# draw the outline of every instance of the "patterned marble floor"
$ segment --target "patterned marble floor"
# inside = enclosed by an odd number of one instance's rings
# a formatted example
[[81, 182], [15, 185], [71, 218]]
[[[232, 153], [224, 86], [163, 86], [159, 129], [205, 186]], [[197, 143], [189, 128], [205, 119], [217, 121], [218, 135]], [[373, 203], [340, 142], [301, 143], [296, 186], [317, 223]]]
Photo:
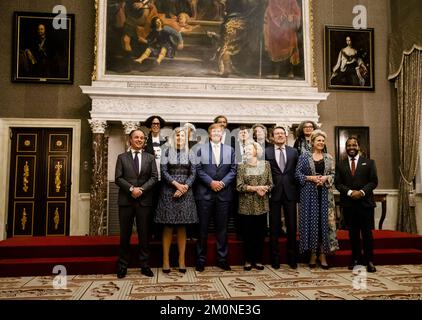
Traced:
[[253, 270], [246, 273], [241, 266], [234, 266], [229, 273], [214, 267], [207, 267], [203, 273], [196, 272], [194, 268], [189, 268], [185, 274], [179, 273], [176, 269], [168, 274], [161, 273], [161, 269], [154, 268], [154, 277], [150, 278], [141, 275], [138, 269], [130, 269], [125, 279], [119, 279], [114, 275], [75, 275], [60, 279], [52, 277], [24, 277], [0, 278], [0, 299], [18, 299], [22, 300], [45, 299], [88, 300], [223, 300], [332, 300], [422, 300], [422, 265], [399, 265], [377, 266], [377, 272], [373, 274], [357, 271], [353, 272], [343, 268], [331, 268], [330, 270], [310, 269], [305, 265], [301, 265], [295, 271], [284, 265], [277, 271], [268, 266], [262, 271]]

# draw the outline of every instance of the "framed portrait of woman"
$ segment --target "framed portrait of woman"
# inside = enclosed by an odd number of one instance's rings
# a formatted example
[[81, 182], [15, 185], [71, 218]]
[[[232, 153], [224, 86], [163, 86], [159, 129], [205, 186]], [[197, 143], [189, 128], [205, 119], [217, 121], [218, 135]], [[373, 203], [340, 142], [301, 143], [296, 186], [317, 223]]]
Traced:
[[325, 78], [326, 90], [341, 90], [375, 91], [374, 66], [374, 32], [373, 28], [361, 29], [355, 29], [351, 27], [333, 26], [325, 26], [325, 35], [324, 39], [325, 43]]

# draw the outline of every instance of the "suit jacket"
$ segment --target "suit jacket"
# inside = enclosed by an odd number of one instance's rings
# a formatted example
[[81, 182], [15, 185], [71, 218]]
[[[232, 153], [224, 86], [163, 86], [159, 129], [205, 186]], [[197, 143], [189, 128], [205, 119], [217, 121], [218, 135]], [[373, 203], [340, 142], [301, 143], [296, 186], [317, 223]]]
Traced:
[[[158, 181], [158, 173], [154, 156], [146, 152], [142, 152], [141, 166], [141, 170], [139, 174], [136, 172], [132, 154], [130, 151], [119, 155], [117, 159], [115, 174], [115, 183], [119, 186], [118, 203], [119, 206], [125, 206], [134, 204], [138, 201], [143, 206], [151, 206], [153, 201], [153, 196], [152, 192], [153, 187]], [[138, 199], [134, 199], [131, 195], [130, 188], [131, 186], [144, 188], [143, 194]]]
[[[213, 155], [211, 143], [201, 144], [196, 150], [197, 160], [197, 175], [198, 181], [196, 189], [196, 200], [210, 200], [216, 196], [217, 196], [219, 201], [232, 201], [233, 197], [233, 186], [236, 176], [236, 169], [237, 167], [235, 159], [235, 153], [232, 147], [224, 144], [220, 144], [220, 163], [218, 167], [213, 160]], [[215, 192], [210, 188], [210, 184], [213, 180], [217, 181], [221, 181], [226, 185], [220, 192]]]
[[[336, 168], [335, 185], [340, 193], [340, 205], [344, 207], [349, 207], [358, 201], [365, 207], [375, 207], [376, 205], [374, 200], [373, 191], [378, 186], [378, 180], [376, 166], [373, 160], [359, 156], [359, 158], [354, 176], [352, 176], [348, 158], [342, 160], [337, 164]], [[350, 197], [347, 194], [349, 190], [362, 190], [365, 192], [365, 196], [359, 200], [354, 200]]]
[[234, 135], [232, 135], [231, 131], [227, 129], [224, 130], [225, 136], [225, 140], [221, 142], [224, 144], [232, 147], [233, 148], [234, 148], [236, 139]]
[[275, 149], [274, 145], [268, 145], [265, 150], [265, 160], [269, 161], [271, 168], [274, 187], [272, 189], [270, 201], [281, 201], [283, 192], [284, 192], [288, 200], [292, 201], [296, 201], [298, 198], [298, 188], [297, 183], [295, 179], [295, 172], [298, 159], [298, 154], [297, 150], [289, 146], [285, 145], [286, 151], [286, 162], [284, 172], [281, 172], [276, 160], [275, 153]]
[[[145, 151], [155, 156], [154, 149], [153, 150], [153, 145], [151, 133], [148, 136], [144, 150]], [[167, 139], [163, 137], [160, 136], [160, 146], [161, 146], [167, 142]]]

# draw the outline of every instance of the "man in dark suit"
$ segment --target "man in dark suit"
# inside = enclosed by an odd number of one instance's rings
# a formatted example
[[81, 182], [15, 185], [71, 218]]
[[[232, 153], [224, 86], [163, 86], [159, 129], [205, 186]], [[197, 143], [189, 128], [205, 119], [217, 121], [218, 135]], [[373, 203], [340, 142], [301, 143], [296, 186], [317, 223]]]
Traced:
[[295, 179], [295, 171], [298, 158], [297, 150], [286, 145], [287, 138], [285, 129], [280, 126], [276, 126], [273, 131], [274, 145], [267, 146], [265, 150], [265, 159], [270, 162], [274, 186], [271, 193], [270, 202], [270, 238], [272, 265], [273, 269], [279, 269], [280, 265], [280, 254], [279, 239], [281, 231], [281, 208], [283, 208], [287, 232], [287, 263], [292, 269], [297, 269], [297, 243], [296, 239], [297, 227], [297, 213], [296, 205], [298, 194], [297, 185]]
[[227, 129], [228, 123], [227, 117], [223, 115], [220, 115], [214, 118], [214, 123], [219, 124], [222, 126], [222, 136], [221, 141], [223, 144], [231, 146], [233, 149], [234, 147], [235, 141], [235, 137], [231, 134], [230, 130]]
[[233, 199], [233, 186], [236, 176], [236, 169], [235, 154], [233, 148], [221, 142], [222, 128], [220, 124], [212, 124], [208, 129], [210, 142], [198, 146], [196, 153], [198, 158], [197, 171], [197, 175], [198, 181], [196, 189], [196, 198], [198, 211], [200, 235], [197, 244], [197, 261], [196, 270], [202, 272], [205, 266], [207, 253], [209, 217], [213, 216], [216, 230], [217, 252], [217, 266], [225, 270], [231, 270], [227, 260], [228, 252], [227, 227], [227, 222], [231, 203]]
[[137, 230], [140, 250], [139, 257], [141, 268], [141, 273], [149, 277], [154, 276], [149, 266], [148, 227], [152, 204], [152, 191], [154, 186], [158, 180], [158, 176], [156, 164], [154, 156], [146, 152], [142, 152], [145, 142], [145, 135], [143, 131], [139, 130], [133, 130], [129, 135], [130, 151], [120, 154], [117, 159], [115, 174], [115, 182], [119, 187], [118, 201], [119, 209], [120, 237], [120, 251], [117, 274], [118, 278], [122, 278], [126, 275], [129, 262], [130, 252], [130, 241], [133, 223], [135, 219]]
[[[373, 191], [378, 186], [378, 180], [376, 166], [373, 160], [365, 158], [359, 154], [359, 142], [357, 137], [349, 137], [346, 141], [346, 148], [347, 158], [341, 161], [337, 164], [335, 180], [335, 185], [340, 193], [340, 204], [343, 209], [343, 214], [349, 229], [349, 233], [352, 249], [352, 261], [348, 268], [351, 270], [357, 265], [366, 264], [368, 272], [377, 272], [373, 262], [373, 241], [372, 230], [374, 223], [374, 208], [376, 205], [374, 200]], [[361, 233], [363, 244], [363, 258], [362, 256]]]

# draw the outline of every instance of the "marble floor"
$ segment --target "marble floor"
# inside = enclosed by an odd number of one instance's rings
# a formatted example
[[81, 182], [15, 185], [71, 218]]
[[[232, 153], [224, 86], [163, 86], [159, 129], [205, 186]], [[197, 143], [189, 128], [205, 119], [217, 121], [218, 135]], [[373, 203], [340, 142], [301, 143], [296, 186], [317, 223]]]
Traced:
[[297, 270], [289, 269], [285, 264], [277, 271], [266, 265], [264, 270], [244, 271], [242, 266], [235, 266], [228, 272], [215, 267], [206, 267], [204, 272], [199, 273], [190, 267], [184, 275], [175, 269], [168, 274], [162, 273], [161, 269], [153, 268], [154, 277], [150, 278], [141, 275], [138, 269], [129, 269], [128, 274], [124, 279], [119, 279], [114, 275], [70, 275], [65, 278], [46, 276], [0, 278], [0, 299], [18, 299], [22, 300], [45, 299], [88, 300], [246, 300], [393, 300], [422, 300], [422, 265], [399, 265], [377, 266], [377, 273], [367, 274], [365, 269], [353, 272], [345, 268], [331, 268], [330, 270], [310, 269], [305, 265], [300, 265]]

